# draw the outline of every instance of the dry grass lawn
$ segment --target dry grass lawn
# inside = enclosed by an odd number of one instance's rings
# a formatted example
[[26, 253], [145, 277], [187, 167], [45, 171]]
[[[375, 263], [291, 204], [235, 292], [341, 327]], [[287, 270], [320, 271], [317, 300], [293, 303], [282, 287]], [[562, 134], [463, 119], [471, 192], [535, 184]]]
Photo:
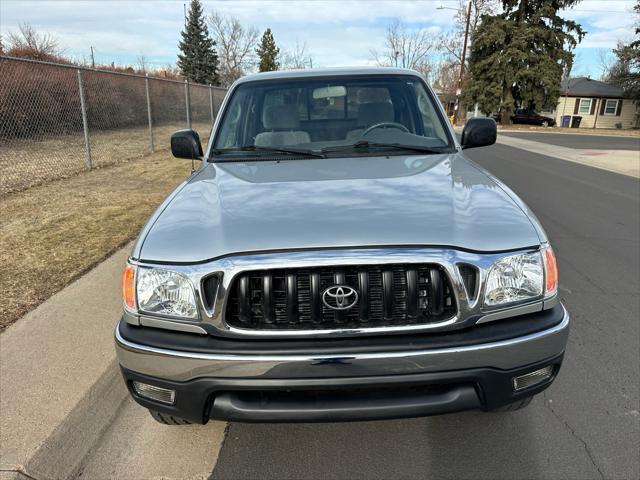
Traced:
[[[71, 176], [86, 171], [84, 138], [81, 131], [74, 135], [67, 135], [48, 138], [11, 140], [0, 143], [0, 196], [54, 180]], [[142, 157], [150, 154], [149, 133], [147, 126], [103, 131], [90, 131], [90, 142], [93, 167], [103, 167]], [[185, 124], [160, 125], [153, 127], [155, 150], [164, 150], [168, 148], [170, 135], [177, 130], [187, 128]], [[202, 123], [195, 123], [191, 126], [198, 131], [204, 148], [210, 129], [210, 125]]]
[[175, 159], [165, 150], [142, 158], [87, 172], [0, 198], [0, 290], [4, 296], [0, 306], [0, 331], [135, 237], [149, 216], [161, 201], [190, 173], [190, 162]]

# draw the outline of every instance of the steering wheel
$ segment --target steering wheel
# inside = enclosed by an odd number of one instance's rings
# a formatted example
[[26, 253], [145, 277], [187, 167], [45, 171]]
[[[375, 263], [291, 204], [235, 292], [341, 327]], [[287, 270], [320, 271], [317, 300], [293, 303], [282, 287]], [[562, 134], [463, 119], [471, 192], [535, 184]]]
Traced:
[[364, 130], [360, 137], [365, 137], [369, 133], [374, 130], [380, 128], [393, 128], [398, 129], [406, 133], [410, 133], [410, 131], [402, 124], [395, 122], [380, 122], [382, 123], [375, 124], [371, 126]]

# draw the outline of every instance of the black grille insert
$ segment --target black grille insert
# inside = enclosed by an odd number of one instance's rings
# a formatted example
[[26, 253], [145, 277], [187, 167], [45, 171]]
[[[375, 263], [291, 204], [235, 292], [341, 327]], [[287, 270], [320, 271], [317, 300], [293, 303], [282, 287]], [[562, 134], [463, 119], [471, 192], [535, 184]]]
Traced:
[[[441, 322], [454, 316], [456, 312], [455, 299], [446, 274], [441, 266], [420, 264], [394, 264], [386, 265], [346, 266], [272, 270], [248, 272], [235, 277], [230, 286], [225, 316], [226, 323], [237, 328], [263, 330], [306, 330], [383, 327], [417, 325]], [[328, 288], [339, 285], [351, 287], [357, 291], [358, 301], [351, 308], [344, 310], [332, 310], [323, 301], [323, 294]]]
[[467, 295], [470, 300], [474, 300], [477, 295], [478, 272], [477, 268], [469, 265], [460, 265], [459, 268], [465, 287]]

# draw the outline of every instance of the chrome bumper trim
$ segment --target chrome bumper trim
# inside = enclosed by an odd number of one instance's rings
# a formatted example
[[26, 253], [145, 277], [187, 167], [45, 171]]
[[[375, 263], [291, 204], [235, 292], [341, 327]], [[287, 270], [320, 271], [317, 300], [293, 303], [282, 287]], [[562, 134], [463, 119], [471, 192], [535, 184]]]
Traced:
[[543, 302], [539, 301], [531, 304], [515, 307], [509, 310], [501, 310], [494, 313], [490, 313], [483, 316], [475, 323], [480, 324], [499, 320], [507, 318], [515, 317], [515, 316], [538, 312], [543, 310]]
[[432, 372], [485, 367], [505, 370], [524, 366], [561, 354], [565, 348], [569, 332], [570, 316], [563, 306], [564, 315], [561, 322], [553, 327], [533, 334], [502, 341], [470, 346], [412, 351], [322, 355], [248, 355], [211, 354], [161, 349], [133, 343], [122, 338], [117, 327], [115, 334], [117, 355], [121, 366], [133, 372], [175, 381], [186, 381], [201, 377], [246, 378], [301, 378], [392, 375]]

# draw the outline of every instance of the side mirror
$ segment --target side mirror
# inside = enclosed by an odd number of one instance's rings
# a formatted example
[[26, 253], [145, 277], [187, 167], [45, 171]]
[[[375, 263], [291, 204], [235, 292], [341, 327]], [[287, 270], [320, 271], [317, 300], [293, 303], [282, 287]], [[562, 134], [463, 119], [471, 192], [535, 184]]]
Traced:
[[203, 152], [198, 133], [193, 130], [188, 129], [178, 131], [172, 134], [171, 139], [171, 150], [173, 155], [177, 158], [182, 158], [194, 160], [203, 157]]
[[497, 134], [497, 129], [496, 122], [491, 118], [475, 117], [468, 120], [467, 121], [463, 130], [461, 140], [461, 144], [463, 149], [479, 147], [491, 145], [496, 142]]

